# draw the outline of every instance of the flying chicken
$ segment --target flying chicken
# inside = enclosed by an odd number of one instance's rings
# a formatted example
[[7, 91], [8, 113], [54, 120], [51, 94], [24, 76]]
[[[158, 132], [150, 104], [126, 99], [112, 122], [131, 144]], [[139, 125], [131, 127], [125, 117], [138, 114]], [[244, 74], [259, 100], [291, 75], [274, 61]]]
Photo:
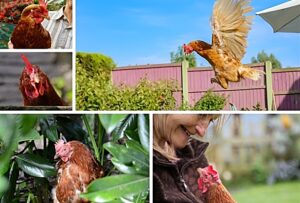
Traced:
[[259, 70], [254, 69], [242, 64], [241, 61], [246, 51], [247, 42], [246, 38], [250, 29], [252, 18], [251, 16], [244, 16], [252, 10], [252, 8], [249, 4], [249, 0], [216, 0], [211, 19], [211, 24], [213, 33], [212, 36], [212, 44], [207, 43], [199, 40], [188, 43], [183, 45], [183, 49], [186, 54], [189, 54], [195, 51], [212, 65], [216, 77], [211, 79], [211, 83], [217, 83], [225, 89], [228, 89], [228, 82], [238, 82], [242, 79], [247, 78], [254, 80], [258, 80], [263, 72]]

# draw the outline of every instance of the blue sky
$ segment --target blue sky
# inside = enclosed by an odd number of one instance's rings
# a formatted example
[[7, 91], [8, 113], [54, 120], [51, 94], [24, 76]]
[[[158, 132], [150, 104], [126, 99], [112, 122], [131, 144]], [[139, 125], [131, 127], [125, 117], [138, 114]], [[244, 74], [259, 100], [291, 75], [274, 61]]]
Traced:
[[[192, 40], [203, 40], [211, 43], [211, 30], [209, 21], [213, 6], [214, 0], [118, 0], [86, 1], [81, 0], [77, 2], [77, 51], [92, 52], [100, 53], [112, 57], [118, 66], [164, 63], [170, 63], [170, 51], [176, 51], [179, 46]], [[263, 50], [268, 53], [273, 53], [282, 63], [284, 67], [300, 67], [300, 34], [290, 33], [273, 33], [271, 26], [264, 21], [261, 17], [255, 16], [253, 25], [248, 38], [248, 45], [247, 52], [243, 60], [244, 63], [249, 63], [252, 56], [256, 56], [259, 51]], [[253, 14], [258, 11], [277, 5], [287, 0], [253, 0], [251, 4], [254, 8]], [[207, 66], [209, 65], [204, 58], [197, 57], [198, 66]]]

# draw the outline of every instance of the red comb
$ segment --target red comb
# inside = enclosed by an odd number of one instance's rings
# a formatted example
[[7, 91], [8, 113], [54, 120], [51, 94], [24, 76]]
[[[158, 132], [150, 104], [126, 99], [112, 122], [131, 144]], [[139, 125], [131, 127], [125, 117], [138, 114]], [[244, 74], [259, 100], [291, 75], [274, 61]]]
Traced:
[[57, 152], [65, 143], [64, 141], [60, 139], [61, 140], [58, 140], [55, 144], [55, 148]]
[[32, 65], [29, 61], [27, 57], [23, 54], [21, 54], [21, 56], [26, 66], [26, 69], [30, 72], [32, 72], [33, 68], [32, 69]]
[[43, 0], [39, 0], [39, 5], [46, 7], [47, 7], [47, 3]]

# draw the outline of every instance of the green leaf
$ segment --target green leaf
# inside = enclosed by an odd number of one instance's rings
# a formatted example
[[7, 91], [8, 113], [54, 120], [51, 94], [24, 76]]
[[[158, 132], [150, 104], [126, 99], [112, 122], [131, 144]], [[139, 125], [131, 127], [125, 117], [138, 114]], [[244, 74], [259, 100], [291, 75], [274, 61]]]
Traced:
[[138, 165], [142, 167], [149, 167], [149, 161], [147, 156], [139, 151], [133, 148], [128, 148], [122, 145], [115, 144], [111, 142], [109, 142], [104, 144], [104, 148], [108, 151], [116, 158], [122, 163], [125, 164], [132, 163]]
[[46, 130], [44, 135], [50, 140], [53, 142], [55, 142], [59, 139], [58, 138], [57, 126], [51, 125], [53, 126], [49, 126]]
[[0, 198], [1, 198], [6, 190], [7, 190], [8, 186], [8, 182], [6, 178], [5, 177], [1, 177], [0, 175]]
[[20, 168], [26, 173], [32, 176], [37, 177], [49, 177], [54, 176], [56, 175], [56, 171], [54, 166], [46, 159], [42, 157], [32, 154], [22, 154], [15, 157], [19, 167]]
[[126, 164], [121, 163], [118, 159], [114, 158], [111, 159], [111, 160], [114, 165], [120, 172], [128, 174], [137, 174], [137, 169], [136, 171], [135, 167], [124, 165]]
[[[14, 151], [17, 149], [18, 145], [17, 136], [16, 138], [17, 132], [16, 134], [17, 129], [15, 128], [17, 128], [14, 117], [6, 116], [7, 121], [3, 121], [6, 125], [6, 133], [4, 134], [5, 136], [0, 135], [1, 138], [3, 142], [4, 146], [1, 150], [2, 151], [0, 155], [0, 176], [4, 174], [9, 170], [10, 162], [11, 157]], [[0, 129], [2, 127], [1, 125]]]
[[143, 192], [137, 195], [135, 195], [133, 202], [136, 203], [145, 203], [147, 198], [149, 194], [149, 191], [144, 191], [146, 192]]
[[120, 163], [121, 164], [125, 165], [131, 168], [127, 168], [128, 171], [129, 169], [132, 174], [134, 172], [133, 171], [131, 167], [133, 167], [137, 174], [139, 174], [148, 175], [149, 171], [149, 159], [148, 155], [145, 154], [134, 148], [128, 147], [128, 148], [122, 145], [120, 145], [110, 142], [104, 144], [104, 148], [112, 154], [115, 159], [116, 164], [117, 163], [116, 167], [121, 167]]
[[125, 132], [126, 135], [129, 139], [134, 140], [139, 142], [138, 128], [136, 126], [136, 129], [127, 129]]
[[79, 195], [83, 198], [87, 199], [91, 201], [100, 202], [106, 202], [114, 200], [126, 195], [134, 194], [138, 194], [149, 189], [149, 177], [142, 176], [138, 175], [131, 175], [123, 174], [121, 175], [109, 176], [104, 178], [98, 179], [94, 181], [88, 186], [87, 191], [86, 193]]
[[36, 140], [41, 138], [40, 134], [35, 130], [32, 130], [27, 133], [28, 134], [22, 135], [18, 135], [17, 140], [19, 141], [17, 142], [28, 141]]
[[92, 144], [95, 154], [97, 160], [100, 161], [100, 158], [98, 146], [97, 146], [95, 138], [90, 125], [88, 119], [87, 115], [82, 115], [82, 118], [85, 124], [86, 128], [88, 132], [88, 134], [90, 138], [90, 140]]
[[149, 123], [149, 119], [147, 119], [147, 116], [143, 114], [139, 114], [141, 115], [138, 115], [138, 129], [140, 141], [144, 149], [148, 151], [149, 153]]
[[[9, 176], [9, 185], [8, 189], [5, 193], [2, 198], [2, 202], [9, 202], [13, 199], [16, 188], [16, 182], [18, 178], [19, 172], [18, 166], [17, 166], [16, 162], [12, 162], [10, 171]], [[0, 185], [2, 185], [1, 182]], [[0, 190], [1, 192], [1, 188]]]
[[128, 151], [128, 149], [124, 146], [116, 144], [112, 142], [108, 142], [103, 145], [104, 149], [106, 149], [114, 157], [120, 162], [124, 164], [129, 163], [133, 162], [132, 161], [131, 157], [127, 155]]
[[140, 152], [146, 154], [144, 155], [149, 156], [149, 152], [144, 149], [142, 145], [138, 142], [134, 140], [127, 140], [126, 143], [127, 148], [131, 148], [136, 150]]
[[103, 126], [106, 130], [106, 131], [109, 135], [116, 127], [127, 115], [128, 114], [103, 114], [99, 115], [100, 120]]
[[133, 126], [136, 121], [137, 115], [133, 114], [128, 115], [118, 126], [117, 124], [117, 126], [112, 133], [113, 141], [116, 141], [121, 138], [124, 137], [125, 131], [131, 127], [132, 126]]
[[47, 138], [53, 142], [56, 142], [58, 139], [57, 127], [56, 122], [55, 124], [53, 117], [52, 120], [50, 118], [46, 118], [44, 119], [40, 119], [40, 123], [41, 129], [42, 134], [47, 137]]
[[35, 126], [37, 122], [38, 118], [38, 116], [36, 115], [31, 115], [26, 114], [22, 115], [18, 115], [17, 119], [17, 123], [19, 127], [20, 131], [21, 136], [22, 135], [25, 135], [31, 131]]

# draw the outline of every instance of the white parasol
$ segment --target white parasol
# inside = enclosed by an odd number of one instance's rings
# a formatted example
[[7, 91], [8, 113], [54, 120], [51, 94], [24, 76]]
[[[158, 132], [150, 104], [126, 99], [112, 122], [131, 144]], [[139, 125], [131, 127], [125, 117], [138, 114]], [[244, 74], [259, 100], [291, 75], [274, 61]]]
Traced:
[[259, 15], [271, 25], [275, 33], [276, 32], [287, 32], [300, 33], [300, 0], [291, 0], [289, 1], [284, 3], [264, 10], [256, 13], [258, 15]]

